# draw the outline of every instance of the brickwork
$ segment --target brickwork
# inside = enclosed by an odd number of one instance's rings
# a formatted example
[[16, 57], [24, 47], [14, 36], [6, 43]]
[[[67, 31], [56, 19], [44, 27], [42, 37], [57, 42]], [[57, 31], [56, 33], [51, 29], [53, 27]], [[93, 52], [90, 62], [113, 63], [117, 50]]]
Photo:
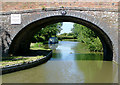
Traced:
[[112, 9], [110, 8], [114, 9], [118, 9], [118, 2], [2, 2], [2, 9], [3, 7], [2, 11], [6, 11], [21, 10], [35, 9], [39, 9], [44, 7], [47, 8], [55, 7], [55, 8], [59, 7], [63, 7], [61, 6], [66, 7], [82, 7], [97, 8], [107, 8]]

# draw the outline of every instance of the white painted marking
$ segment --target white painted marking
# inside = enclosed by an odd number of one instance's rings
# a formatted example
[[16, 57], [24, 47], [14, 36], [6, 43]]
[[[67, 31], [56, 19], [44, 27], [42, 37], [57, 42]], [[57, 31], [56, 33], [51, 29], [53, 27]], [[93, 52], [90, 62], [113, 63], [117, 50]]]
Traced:
[[11, 24], [21, 24], [21, 14], [11, 14]]

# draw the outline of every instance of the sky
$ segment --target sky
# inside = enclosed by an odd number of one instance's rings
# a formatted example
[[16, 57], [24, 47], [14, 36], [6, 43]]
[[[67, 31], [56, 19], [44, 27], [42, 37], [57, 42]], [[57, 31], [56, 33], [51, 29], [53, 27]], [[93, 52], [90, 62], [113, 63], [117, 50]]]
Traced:
[[72, 28], [73, 28], [73, 24], [75, 23], [69, 22], [63, 22], [63, 24], [61, 28], [62, 28], [62, 29], [60, 33], [60, 34], [65, 33], [70, 33]]

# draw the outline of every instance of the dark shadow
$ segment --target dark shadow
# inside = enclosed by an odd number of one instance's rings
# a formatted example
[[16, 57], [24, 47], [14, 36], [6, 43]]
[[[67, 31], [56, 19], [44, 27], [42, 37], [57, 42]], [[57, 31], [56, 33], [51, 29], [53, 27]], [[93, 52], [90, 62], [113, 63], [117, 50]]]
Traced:
[[34, 57], [39, 56], [46, 56], [46, 54], [48, 54], [52, 51], [50, 50], [30, 50], [26, 53], [21, 54], [23, 53], [15, 55], [18, 56], [23, 56], [28, 57], [26, 56], [31, 57], [36, 56]]

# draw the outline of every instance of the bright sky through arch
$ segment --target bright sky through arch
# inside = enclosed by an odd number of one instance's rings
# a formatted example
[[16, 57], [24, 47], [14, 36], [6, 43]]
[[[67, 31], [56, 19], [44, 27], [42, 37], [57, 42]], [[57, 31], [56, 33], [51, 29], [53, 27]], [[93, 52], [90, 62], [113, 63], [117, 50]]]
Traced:
[[63, 22], [63, 24], [61, 28], [63, 29], [61, 31], [60, 34], [66, 33], [70, 33], [72, 28], [73, 28], [74, 23], [70, 22]]

